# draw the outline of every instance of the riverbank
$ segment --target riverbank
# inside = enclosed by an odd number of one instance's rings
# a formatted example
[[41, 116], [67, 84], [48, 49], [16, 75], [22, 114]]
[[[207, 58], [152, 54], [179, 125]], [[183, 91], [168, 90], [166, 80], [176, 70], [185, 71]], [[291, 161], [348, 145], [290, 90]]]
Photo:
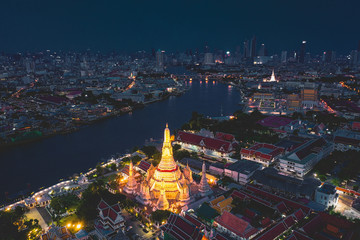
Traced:
[[93, 120], [83, 121], [75, 121], [72, 126], [62, 129], [58, 131], [54, 130], [53, 132], [41, 132], [44, 133], [40, 136], [36, 136], [32, 138], [22, 140], [14, 141], [15, 142], [8, 141], [10, 142], [0, 144], [0, 151], [13, 147], [47, 139], [60, 134], [70, 134], [74, 132], [79, 131], [83, 128], [111, 118], [120, 116], [131, 113], [136, 110], [143, 109], [147, 105], [168, 99], [171, 96], [180, 96], [185, 93], [187, 89], [180, 92], [166, 94], [159, 98], [155, 99], [142, 103], [136, 103], [131, 106], [122, 108], [122, 109], [114, 111], [105, 116], [98, 116], [98, 118]]

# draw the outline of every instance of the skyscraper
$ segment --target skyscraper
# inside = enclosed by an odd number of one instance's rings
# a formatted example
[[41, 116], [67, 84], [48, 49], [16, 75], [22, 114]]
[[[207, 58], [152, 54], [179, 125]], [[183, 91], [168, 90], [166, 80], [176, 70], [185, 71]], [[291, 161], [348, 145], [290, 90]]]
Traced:
[[359, 64], [357, 63], [360, 63], [359, 55], [360, 57], [359, 51], [355, 50], [353, 50], [352, 52], [351, 50], [350, 57], [350, 64], [351, 66], [355, 66]]
[[298, 58], [299, 56], [299, 63], [304, 63], [306, 50], [306, 41], [302, 41], [301, 47], [300, 50]]
[[282, 51], [281, 54], [281, 63], [286, 63], [287, 61], [287, 51]]
[[323, 53], [323, 59], [322, 57], [323, 62], [328, 63], [334, 62], [336, 58], [336, 52], [331, 50], [329, 50]]
[[245, 40], [243, 44], [243, 56], [244, 58], [248, 58], [250, 56], [249, 45], [249, 40]]
[[256, 36], [254, 36], [251, 41], [251, 46], [250, 57], [253, 58], [256, 56]]
[[259, 50], [259, 54], [257, 55], [262, 56], [266, 56], [267, 55], [267, 51], [264, 43], [262, 44], [261, 45], [261, 46]]
[[204, 54], [204, 65], [212, 65], [214, 64], [214, 60], [213, 53], [210, 53], [208, 52]]
[[159, 49], [156, 53], [156, 67], [158, 71], [162, 71], [164, 66], [164, 59], [165, 51]]

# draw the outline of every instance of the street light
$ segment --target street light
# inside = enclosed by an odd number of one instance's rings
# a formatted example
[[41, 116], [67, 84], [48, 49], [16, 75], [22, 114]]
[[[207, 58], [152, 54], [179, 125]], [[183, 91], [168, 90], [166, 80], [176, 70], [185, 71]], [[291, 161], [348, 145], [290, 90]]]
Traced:
[[81, 229], [82, 225], [83, 224], [78, 223], [80, 224], [77, 224], [76, 229]]

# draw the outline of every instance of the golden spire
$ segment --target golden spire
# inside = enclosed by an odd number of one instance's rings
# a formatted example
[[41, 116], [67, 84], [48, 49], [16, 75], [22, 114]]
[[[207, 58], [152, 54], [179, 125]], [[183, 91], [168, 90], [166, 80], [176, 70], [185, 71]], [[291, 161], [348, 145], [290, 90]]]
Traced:
[[164, 131], [164, 140], [162, 150], [162, 157], [160, 162], [158, 166], [158, 168], [161, 172], [161, 170], [169, 171], [176, 170], [177, 168], [177, 166], [174, 160], [173, 155], [173, 151], [171, 143], [170, 131], [168, 127], [168, 124], [166, 124], [166, 127]]

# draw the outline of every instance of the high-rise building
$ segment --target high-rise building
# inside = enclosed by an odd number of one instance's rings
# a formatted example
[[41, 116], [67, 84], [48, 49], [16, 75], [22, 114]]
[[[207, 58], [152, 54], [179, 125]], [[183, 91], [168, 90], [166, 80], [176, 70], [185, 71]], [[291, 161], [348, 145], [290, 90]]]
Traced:
[[300, 50], [298, 58], [299, 56], [299, 63], [303, 63], [305, 62], [306, 46], [306, 41], [302, 41], [301, 47]]
[[359, 51], [355, 50], [353, 50], [352, 52], [351, 50], [350, 57], [350, 64], [351, 66], [355, 66], [359, 64], [360, 62], [360, 58], [359, 60], [360, 55]]
[[305, 62], [306, 63], [310, 63], [311, 59], [311, 56], [309, 52], [308, 51], [305, 55], [304, 63]]
[[267, 55], [267, 51], [264, 43], [262, 44], [261, 45], [261, 46], [259, 50], [259, 54], [257, 55], [262, 56], [266, 56]]
[[281, 63], [286, 63], [287, 61], [287, 51], [282, 51], [281, 54]]
[[256, 36], [254, 36], [251, 41], [251, 46], [250, 57], [253, 58], [256, 56]]
[[159, 49], [156, 53], [156, 66], [157, 70], [162, 71], [164, 67], [164, 59], [165, 51]]
[[214, 64], [214, 60], [213, 53], [210, 53], [208, 52], [204, 54], [204, 65], [212, 65]]
[[245, 58], [249, 58], [250, 56], [249, 41], [250, 40], [246, 40], [245, 42], [244, 40], [243, 47], [243, 57]]
[[335, 62], [336, 58], [336, 52], [332, 50], [329, 50], [323, 53], [322, 61], [324, 62], [327, 63]]

